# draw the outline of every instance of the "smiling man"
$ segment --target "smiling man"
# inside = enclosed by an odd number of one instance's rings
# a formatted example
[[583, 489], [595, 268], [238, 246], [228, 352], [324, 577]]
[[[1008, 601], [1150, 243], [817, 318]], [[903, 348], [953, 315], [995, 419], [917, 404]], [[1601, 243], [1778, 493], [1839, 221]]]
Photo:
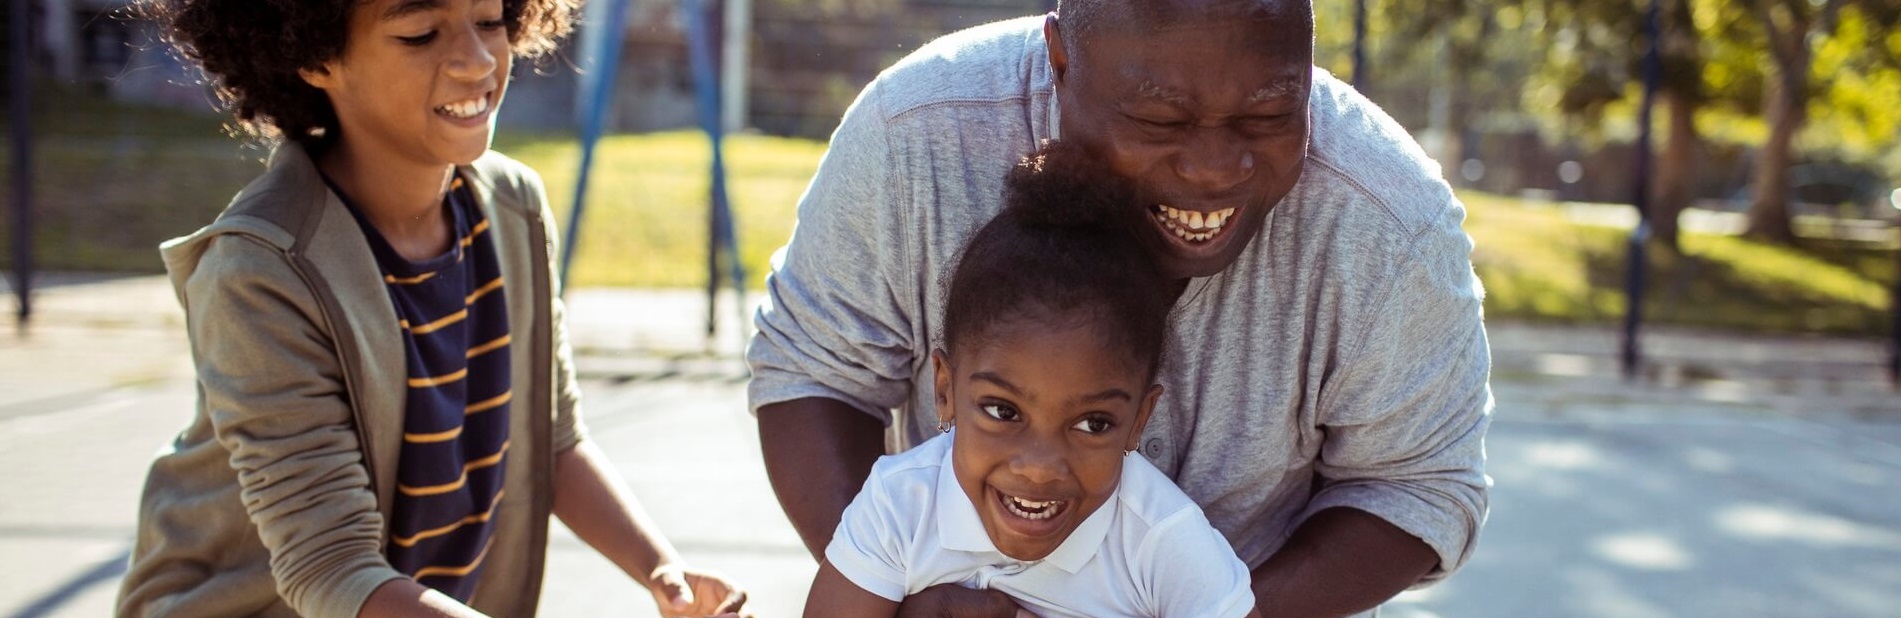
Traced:
[[[796, 233], [775, 263], [749, 358], [754, 374], [750, 393], [774, 490], [810, 551], [819, 556], [878, 455], [916, 444], [932, 430], [929, 350], [942, 335], [943, 279], [969, 235], [1001, 209], [1003, 175], [1045, 138], [1078, 143], [1145, 193], [1129, 212], [1147, 222], [1141, 242], [1175, 282], [1176, 303], [1160, 381], [1166, 390], [1144, 433], [1140, 451], [1197, 502], [1251, 570], [1263, 616], [1333, 616], [1366, 611], [1406, 588], [1442, 579], [1468, 559], [1487, 510], [1483, 438], [1489, 419], [1488, 354], [1461, 207], [1431, 162], [1381, 110], [1312, 64], [1312, 5], [1286, 0], [1063, 0], [1054, 16], [997, 23], [956, 33], [924, 47], [882, 74], [848, 110], [803, 201]], [[1009, 615], [1015, 606], [996, 594], [936, 588], [906, 601], [905, 610], [957, 615]]]

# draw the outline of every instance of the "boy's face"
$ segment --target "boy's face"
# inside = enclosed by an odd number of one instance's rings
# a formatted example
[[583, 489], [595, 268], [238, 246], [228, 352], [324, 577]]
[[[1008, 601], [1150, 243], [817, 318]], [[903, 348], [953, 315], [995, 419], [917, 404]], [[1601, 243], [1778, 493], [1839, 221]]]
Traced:
[[954, 420], [958, 430], [952, 456], [957, 481], [975, 507], [993, 545], [1010, 558], [1027, 561], [1045, 558], [1113, 494], [1119, 482], [1125, 449], [1133, 449], [1162, 389], [1157, 385], [1146, 385], [1146, 368], [1134, 367], [1127, 351], [1113, 348], [1096, 334], [1097, 326], [1075, 320], [1030, 319], [992, 326], [986, 338], [949, 359], [942, 350], [934, 352], [936, 397], [939, 419]]
[[511, 50], [501, 0], [370, 0], [360, 3], [352, 13], [345, 49], [321, 69], [301, 72], [305, 80], [328, 94], [343, 130], [339, 142], [349, 150], [393, 164], [450, 165], [470, 163], [488, 151], [496, 113], [506, 87], [511, 65]]

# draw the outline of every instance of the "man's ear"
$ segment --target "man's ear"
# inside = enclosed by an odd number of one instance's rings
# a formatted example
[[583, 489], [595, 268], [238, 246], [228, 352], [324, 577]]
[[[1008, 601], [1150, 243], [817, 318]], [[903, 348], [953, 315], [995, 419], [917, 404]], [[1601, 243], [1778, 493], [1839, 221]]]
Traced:
[[948, 424], [954, 421], [954, 409], [951, 404], [952, 396], [952, 381], [953, 371], [949, 363], [948, 355], [940, 348], [934, 348], [932, 354], [934, 369], [934, 400], [936, 404], [935, 413], [940, 422]]
[[1125, 451], [1132, 451], [1138, 448], [1147, 423], [1164, 389], [1162, 385], [1154, 384], [1145, 393], [1138, 409], [1137, 416], [1132, 426], [1125, 445]]
[[1050, 65], [1053, 73], [1054, 82], [1059, 85], [1064, 83], [1068, 62], [1067, 55], [1057, 14], [1053, 12], [1046, 15], [1044, 27], [1045, 36]]
[[298, 69], [299, 77], [306, 83], [321, 90], [329, 90], [335, 85], [336, 81], [335, 73], [332, 69], [331, 63], [327, 62], [316, 67]]

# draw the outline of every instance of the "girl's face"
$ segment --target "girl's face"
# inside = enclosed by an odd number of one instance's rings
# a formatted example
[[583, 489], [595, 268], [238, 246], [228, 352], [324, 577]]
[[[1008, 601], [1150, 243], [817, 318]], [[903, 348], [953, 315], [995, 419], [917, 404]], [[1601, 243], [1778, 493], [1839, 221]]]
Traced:
[[320, 69], [302, 71], [303, 79], [327, 93], [335, 109], [348, 150], [376, 157], [379, 162], [401, 165], [453, 165], [470, 163], [487, 152], [511, 66], [511, 53], [501, 0], [369, 0], [358, 5], [352, 13], [344, 50]]
[[1134, 448], [1162, 387], [1146, 384], [1147, 370], [1133, 362], [1128, 351], [1111, 347], [1086, 320], [1026, 319], [992, 326], [983, 339], [949, 357], [941, 350], [934, 352], [936, 400], [939, 418], [958, 426], [952, 457], [957, 481], [975, 507], [994, 546], [1011, 558], [1027, 561], [1043, 559], [1057, 548], [1081, 522], [1107, 501], [1118, 485], [1125, 450]]

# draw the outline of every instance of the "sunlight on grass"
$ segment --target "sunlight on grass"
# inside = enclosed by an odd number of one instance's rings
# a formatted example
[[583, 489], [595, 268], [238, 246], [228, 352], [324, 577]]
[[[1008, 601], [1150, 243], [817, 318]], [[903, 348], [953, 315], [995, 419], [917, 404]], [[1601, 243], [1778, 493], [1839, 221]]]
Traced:
[[[1777, 332], [1886, 333], [1891, 326], [1889, 291], [1895, 276], [1893, 250], [1818, 241], [1803, 249], [1775, 246], [1735, 237], [1690, 233], [1683, 235], [1681, 256], [1656, 247], [1648, 248], [1644, 315], [1647, 322]], [[1465, 227], [1475, 240], [1474, 267], [1487, 291], [1486, 316], [1561, 322], [1609, 322], [1624, 316], [1628, 231], [1573, 222], [1557, 207], [1475, 192], [1460, 192], [1470, 214]]]
[[[571, 281], [574, 286], [646, 286], [687, 287], [705, 285], [709, 220], [709, 147], [704, 135], [693, 131], [615, 136], [603, 140], [597, 149]], [[756, 136], [737, 136], [727, 139], [728, 194], [734, 212], [741, 255], [750, 287], [761, 287], [769, 256], [788, 239], [796, 216], [796, 205], [825, 148], [821, 142]], [[496, 148], [539, 170], [546, 182], [551, 204], [565, 227], [572, 205], [580, 154], [577, 143], [571, 139], [506, 138]]]

